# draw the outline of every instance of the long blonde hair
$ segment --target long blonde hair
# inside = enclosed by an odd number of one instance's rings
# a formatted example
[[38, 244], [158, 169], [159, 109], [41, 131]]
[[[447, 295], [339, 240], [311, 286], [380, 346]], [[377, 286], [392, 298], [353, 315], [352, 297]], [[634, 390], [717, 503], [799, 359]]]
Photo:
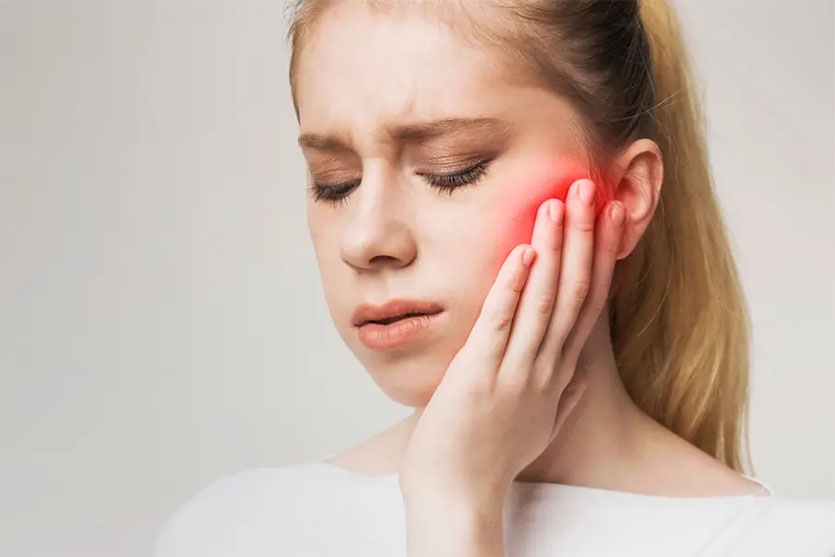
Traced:
[[[737, 471], [752, 469], [748, 440], [749, 315], [728, 236], [714, 189], [705, 140], [705, 124], [677, 17], [667, 0], [616, 1], [588, 0], [492, 0], [488, 5], [498, 11], [485, 18], [485, 2], [479, 4], [480, 17], [467, 13], [471, 29], [482, 44], [503, 47], [496, 52], [570, 101], [583, 117], [583, 143], [593, 179], [606, 185], [607, 163], [615, 151], [636, 139], [648, 137], [658, 143], [664, 158], [664, 179], [658, 211], [632, 253], [617, 263], [610, 296], [610, 332], [619, 372], [632, 400], [656, 421]], [[291, 45], [290, 76], [291, 88], [301, 49], [315, 22], [334, 0], [296, 0], [287, 35]], [[391, 4], [391, 0], [365, 0], [372, 5]], [[466, 11], [466, 0], [459, 3], [458, 12]], [[747, 463], [742, 464], [743, 444]]]

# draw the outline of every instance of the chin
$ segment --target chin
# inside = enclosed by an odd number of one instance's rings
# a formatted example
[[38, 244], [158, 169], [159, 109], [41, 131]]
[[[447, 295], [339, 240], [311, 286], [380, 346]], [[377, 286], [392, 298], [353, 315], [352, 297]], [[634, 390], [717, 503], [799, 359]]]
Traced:
[[369, 365], [365, 367], [378, 387], [391, 399], [403, 405], [411, 407], [422, 407], [428, 403], [441, 381], [448, 365], [454, 355], [448, 358], [439, 358], [436, 354], [434, 357], [414, 357], [375, 366]]

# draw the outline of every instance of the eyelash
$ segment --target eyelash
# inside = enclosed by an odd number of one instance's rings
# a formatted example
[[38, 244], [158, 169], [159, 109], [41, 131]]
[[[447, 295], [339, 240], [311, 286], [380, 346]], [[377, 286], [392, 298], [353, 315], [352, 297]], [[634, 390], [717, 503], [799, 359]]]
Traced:
[[[460, 171], [444, 174], [418, 174], [427, 178], [431, 186], [451, 196], [454, 191], [469, 185], [473, 185], [485, 176], [492, 159], [485, 159], [472, 166]], [[355, 187], [357, 180], [329, 186], [324, 186], [315, 182], [308, 188], [316, 201], [322, 201], [333, 206], [337, 206], [347, 201], [348, 193]]]

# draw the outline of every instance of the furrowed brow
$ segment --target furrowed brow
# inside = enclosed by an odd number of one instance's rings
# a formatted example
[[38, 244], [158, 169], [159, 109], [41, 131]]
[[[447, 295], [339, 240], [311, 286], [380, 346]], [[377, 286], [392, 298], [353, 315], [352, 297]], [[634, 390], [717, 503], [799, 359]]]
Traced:
[[[509, 123], [495, 118], [481, 117], [483, 118], [451, 118], [413, 124], [402, 125], [384, 129], [384, 136], [389, 142], [400, 143], [423, 143], [444, 136], [466, 134], [481, 138], [501, 137], [507, 134], [511, 127]], [[312, 133], [305, 133], [300, 136], [298, 142], [300, 146], [322, 151], [329, 151], [334, 152], [351, 150], [351, 146], [339, 137]]]
[[447, 135], [469, 134], [479, 137], [502, 135], [508, 131], [510, 127], [508, 123], [498, 119], [486, 117], [482, 118], [451, 118], [422, 123], [399, 126], [387, 132], [392, 141], [404, 143], [411, 142], [419, 143]]

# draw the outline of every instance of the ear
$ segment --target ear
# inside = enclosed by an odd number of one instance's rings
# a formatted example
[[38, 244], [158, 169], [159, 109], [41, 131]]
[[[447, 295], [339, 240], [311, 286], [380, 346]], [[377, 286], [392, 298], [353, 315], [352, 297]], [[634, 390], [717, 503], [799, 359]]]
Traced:
[[663, 160], [659, 146], [651, 139], [639, 139], [627, 146], [613, 161], [615, 187], [614, 198], [622, 203], [625, 209], [624, 232], [616, 259], [623, 259], [632, 252], [651, 221], [659, 202], [663, 178]]

